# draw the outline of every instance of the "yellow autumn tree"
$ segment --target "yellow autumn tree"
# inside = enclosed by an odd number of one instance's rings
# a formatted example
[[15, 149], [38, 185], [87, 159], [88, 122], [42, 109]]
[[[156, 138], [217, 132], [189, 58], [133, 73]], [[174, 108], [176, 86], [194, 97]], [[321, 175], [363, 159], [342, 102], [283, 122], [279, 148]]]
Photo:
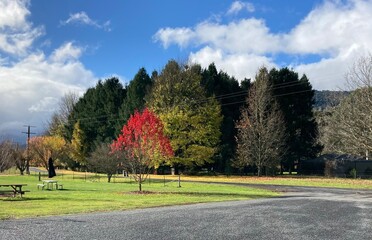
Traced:
[[72, 136], [71, 145], [71, 158], [82, 165], [86, 165], [86, 151], [87, 153], [86, 148], [84, 145], [85, 138], [85, 134], [83, 130], [81, 129], [80, 125], [80, 121], [78, 121], [74, 124], [74, 128]]
[[48, 160], [50, 157], [55, 160], [62, 156], [62, 155], [65, 151], [67, 144], [63, 137], [55, 136], [38, 136], [36, 137], [32, 137], [30, 140], [29, 145], [30, 153], [32, 160], [32, 162], [36, 165], [45, 167], [48, 171]]

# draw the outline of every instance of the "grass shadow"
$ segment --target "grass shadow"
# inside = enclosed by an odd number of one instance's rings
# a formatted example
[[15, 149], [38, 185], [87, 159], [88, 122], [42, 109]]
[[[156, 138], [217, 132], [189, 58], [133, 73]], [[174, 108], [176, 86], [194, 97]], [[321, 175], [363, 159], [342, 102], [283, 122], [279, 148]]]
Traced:
[[158, 194], [163, 195], [182, 195], [186, 196], [205, 197], [209, 197], [207, 196], [216, 197], [228, 197], [245, 198], [249, 199], [250, 198], [266, 198], [273, 197], [263, 194], [250, 194], [230, 193], [209, 192], [175, 192], [171, 191], [167, 192], [147, 191], [140, 192], [138, 191], [133, 191], [131, 192], [125, 192], [122, 194], [129, 194], [150, 195]]

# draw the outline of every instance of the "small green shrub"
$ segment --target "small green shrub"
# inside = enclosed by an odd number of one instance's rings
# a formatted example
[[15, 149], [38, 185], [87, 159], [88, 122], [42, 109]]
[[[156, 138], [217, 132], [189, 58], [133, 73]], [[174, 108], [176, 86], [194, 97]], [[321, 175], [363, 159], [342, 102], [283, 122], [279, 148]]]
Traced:
[[351, 178], [356, 179], [357, 177], [357, 172], [355, 168], [354, 168], [350, 170], [349, 174]]

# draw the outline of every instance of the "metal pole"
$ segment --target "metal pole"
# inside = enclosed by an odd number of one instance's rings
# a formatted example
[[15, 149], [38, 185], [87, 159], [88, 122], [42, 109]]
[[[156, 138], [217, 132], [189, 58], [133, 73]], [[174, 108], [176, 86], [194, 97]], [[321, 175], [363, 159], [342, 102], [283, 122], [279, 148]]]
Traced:
[[30, 155], [29, 151], [30, 152], [29, 148], [30, 138], [31, 134], [36, 134], [31, 132], [31, 127], [36, 127], [34, 126], [29, 126], [31, 125], [26, 126], [26, 125], [23, 127], [27, 127], [27, 132], [21, 132], [27, 134], [27, 149], [26, 166], [26, 174], [29, 175], [30, 175], [29, 164], [30, 159]]

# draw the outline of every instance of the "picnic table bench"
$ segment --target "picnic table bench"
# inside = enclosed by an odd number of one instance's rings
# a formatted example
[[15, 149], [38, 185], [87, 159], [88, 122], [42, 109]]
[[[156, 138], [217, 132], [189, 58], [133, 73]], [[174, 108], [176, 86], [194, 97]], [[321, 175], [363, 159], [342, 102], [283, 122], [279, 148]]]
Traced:
[[37, 184], [38, 190], [41, 187], [43, 191], [45, 186], [46, 186], [48, 190], [52, 190], [53, 189], [53, 185], [55, 185], [55, 188], [58, 189], [63, 189], [63, 184], [57, 182], [59, 181], [56, 180], [42, 180], [42, 183], [41, 184]]
[[22, 190], [23, 185], [24, 186], [27, 186], [27, 184], [21, 184], [15, 183], [17, 184], [0, 184], [0, 187], [7, 187], [12, 189], [4, 189], [6, 190], [0, 189], [0, 194], [3, 193], [13, 193], [13, 197], [14, 197], [18, 194], [20, 194], [21, 199], [22, 197], [22, 195], [26, 193], [24, 192], [30, 192], [27, 190]]

